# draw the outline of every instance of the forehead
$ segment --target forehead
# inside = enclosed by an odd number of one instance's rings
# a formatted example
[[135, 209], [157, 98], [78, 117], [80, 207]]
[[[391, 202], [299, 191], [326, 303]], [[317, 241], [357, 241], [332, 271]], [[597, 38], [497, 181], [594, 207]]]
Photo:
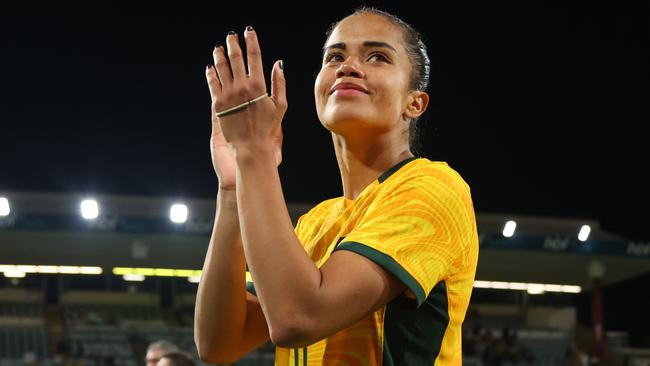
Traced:
[[376, 41], [388, 43], [400, 51], [404, 50], [402, 45], [403, 41], [402, 32], [400, 28], [385, 17], [381, 15], [369, 13], [357, 14], [347, 17], [340, 21], [330, 36], [326, 45], [337, 43], [344, 43], [353, 46], [363, 44], [364, 41]]

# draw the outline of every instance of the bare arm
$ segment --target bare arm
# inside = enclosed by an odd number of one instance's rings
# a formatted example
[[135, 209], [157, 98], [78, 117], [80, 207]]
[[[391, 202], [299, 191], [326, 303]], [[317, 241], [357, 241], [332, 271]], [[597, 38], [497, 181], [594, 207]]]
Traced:
[[284, 347], [299, 347], [313, 343], [353, 324], [372, 312], [382, 307], [406, 288], [404, 284], [380, 266], [369, 259], [350, 251], [336, 251], [322, 268], [318, 268], [304, 250], [294, 232], [283, 197], [278, 173], [270, 150], [250, 150], [242, 149], [236, 154], [237, 166], [237, 193], [244, 247], [259, 299], [267, 319], [271, 338], [275, 344]]
[[374, 262], [354, 253], [334, 253], [324, 268], [318, 268], [304, 250], [294, 232], [282, 192], [277, 166], [281, 160], [277, 147], [281, 145], [281, 122], [287, 107], [285, 79], [282, 62], [276, 62], [272, 69], [271, 96], [252, 103], [248, 102], [266, 93], [266, 84], [262, 70], [261, 54], [256, 33], [250, 28], [245, 34], [247, 50], [248, 74], [244, 65], [244, 58], [236, 35], [227, 36], [228, 60], [223, 52], [218, 52], [215, 63], [221, 82], [210, 89], [217, 91], [213, 110], [224, 111], [235, 106], [246, 106], [237, 112], [223, 116], [218, 124], [233, 154], [236, 177], [237, 203], [243, 244], [247, 262], [255, 283], [258, 298], [268, 325], [269, 334], [275, 344], [284, 347], [307, 344], [332, 334], [354, 323], [370, 312], [384, 305], [405, 288], [403, 284]]
[[[196, 300], [194, 333], [196, 346], [202, 360], [212, 363], [231, 363], [269, 339], [268, 327], [257, 297], [247, 292], [245, 288], [245, 273], [246, 263], [243, 252], [235, 189], [235, 164], [231, 149], [222, 132], [216, 112], [221, 110], [223, 82], [227, 85], [233, 81], [230, 72], [224, 69], [224, 47], [215, 47], [213, 51], [214, 63], [206, 68], [206, 77], [212, 102], [211, 111], [212, 130], [210, 144], [211, 155], [213, 166], [219, 182], [219, 192], [217, 200], [217, 209], [213, 231], [205, 260]], [[282, 159], [282, 131], [278, 129], [275, 136], [274, 154], [277, 167]], [[237, 37], [229, 36], [231, 42]]]
[[245, 260], [242, 246], [235, 191], [221, 189], [218, 195], [214, 228], [205, 260], [197, 295], [195, 311], [195, 340], [200, 357], [206, 361], [214, 363], [229, 363], [239, 358], [269, 339], [268, 331], [264, 317], [256, 297], [246, 292], [245, 285]]

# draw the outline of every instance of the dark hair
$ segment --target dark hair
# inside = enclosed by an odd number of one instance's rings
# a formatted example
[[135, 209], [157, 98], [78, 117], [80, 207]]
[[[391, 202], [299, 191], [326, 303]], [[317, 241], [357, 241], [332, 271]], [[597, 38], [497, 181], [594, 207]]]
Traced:
[[174, 352], [170, 352], [163, 355], [161, 359], [166, 358], [173, 362], [173, 366], [196, 366], [190, 354], [182, 351], [176, 351]]
[[[406, 47], [405, 46], [412, 68], [412, 73], [409, 88], [412, 90], [427, 91], [429, 86], [430, 72], [430, 61], [422, 35], [413, 27], [398, 17], [385, 11], [373, 7], [361, 6], [347, 17], [359, 14], [374, 14], [383, 16], [397, 26], [401, 28]], [[416, 118], [410, 121], [409, 130], [409, 143], [411, 152], [416, 156], [420, 156], [424, 155], [422, 151], [422, 139], [423, 131], [417, 122], [420, 118]], [[331, 25], [326, 34], [326, 40], [328, 40], [334, 30], [340, 22], [339, 20]]]

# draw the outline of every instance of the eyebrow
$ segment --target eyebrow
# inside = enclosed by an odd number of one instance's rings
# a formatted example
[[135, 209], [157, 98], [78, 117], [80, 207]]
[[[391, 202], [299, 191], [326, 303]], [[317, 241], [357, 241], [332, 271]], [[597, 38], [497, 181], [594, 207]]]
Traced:
[[[397, 53], [397, 51], [394, 47], [387, 43], [379, 41], [364, 41], [362, 45], [366, 48], [388, 48], [392, 50], [396, 53]], [[323, 52], [324, 54], [327, 50], [332, 48], [344, 50], [346, 49], [346, 44], [342, 42], [338, 42], [340, 43], [335, 43], [330, 45], [323, 48]]]

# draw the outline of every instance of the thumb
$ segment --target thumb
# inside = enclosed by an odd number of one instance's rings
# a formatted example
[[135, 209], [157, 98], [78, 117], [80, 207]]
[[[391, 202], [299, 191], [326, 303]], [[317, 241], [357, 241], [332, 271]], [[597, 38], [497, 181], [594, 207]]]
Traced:
[[284, 65], [282, 60], [275, 62], [272, 71], [272, 81], [271, 83], [272, 97], [277, 106], [281, 108], [284, 112], [287, 108], [286, 89], [286, 82], [284, 70]]

